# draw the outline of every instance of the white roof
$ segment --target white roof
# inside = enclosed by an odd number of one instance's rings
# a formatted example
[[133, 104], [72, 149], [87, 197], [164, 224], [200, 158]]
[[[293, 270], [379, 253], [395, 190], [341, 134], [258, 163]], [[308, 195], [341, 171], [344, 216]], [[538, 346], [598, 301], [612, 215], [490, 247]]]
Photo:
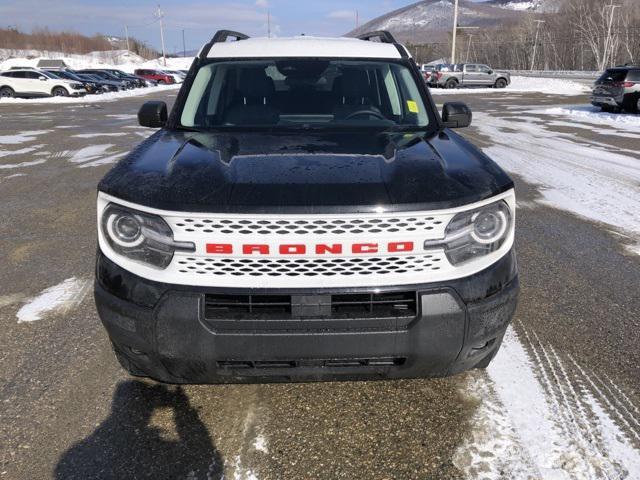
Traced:
[[305, 36], [288, 38], [251, 38], [244, 40], [219, 43], [214, 44], [209, 53], [207, 58], [241, 58], [264, 57], [313, 57], [336, 58], [364, 58], [397, 59], [402, 57], [394, 44], [358, 40], [353, 38], [325, 38]]

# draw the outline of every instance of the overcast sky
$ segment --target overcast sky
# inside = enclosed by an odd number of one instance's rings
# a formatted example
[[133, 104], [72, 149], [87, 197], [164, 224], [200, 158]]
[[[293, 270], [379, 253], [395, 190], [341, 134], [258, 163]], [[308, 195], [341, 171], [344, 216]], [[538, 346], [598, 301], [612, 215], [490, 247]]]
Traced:
[[[182, 52], [182, 30], [185, 30], [186, 46], [187, 50], [197, 49], [220, 28], [235, 29], [251, 35], [267, 35], [267, 11], [271, 12], [272, 32], [283, 37], [302, 33], [313, 35], [339, 35], [354, 29], [356, 22], [356, 9], [362, 23], [394, 9], [413, 3], [413, 1], [392, 0], [175, 0], [160, 0], [165, 22], [165, 44], [169, 53]], [[86, 34], [102, 33], [107, 35], [124, 36], [124, 24], [128, 25], [130, 35], [147, 42], [156, 48], [160, 46], [159, 26], [155, 18], [158, 0], [0, 0], [0, 27], [15, 26], [23, 30], [46, 26], [53, 30], [69, 29]]]

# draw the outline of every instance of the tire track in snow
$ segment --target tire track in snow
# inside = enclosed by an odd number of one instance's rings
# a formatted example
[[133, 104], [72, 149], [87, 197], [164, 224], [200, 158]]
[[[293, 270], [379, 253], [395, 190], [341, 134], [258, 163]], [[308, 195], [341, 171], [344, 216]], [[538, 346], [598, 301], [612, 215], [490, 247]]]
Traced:
[[466, 394], [481, 402], [472, 420], [468, 439], [456, 452], [453, 463], [470, 478], [503, 479], [622, 479], [633, 480], [640, 477], [640, 446], [635, 437], [638, 432], [634, 416], [638, 409], [624, 392], [614, 382], [607, 383], [589, 372], [571, 357], [556, 350], [552, 345], [543, 343], [535, 332], [517, 324], [522, 334], [521, 342], [512, 328], [508, 330], [501, 350], [486, 372], [470, 372]]

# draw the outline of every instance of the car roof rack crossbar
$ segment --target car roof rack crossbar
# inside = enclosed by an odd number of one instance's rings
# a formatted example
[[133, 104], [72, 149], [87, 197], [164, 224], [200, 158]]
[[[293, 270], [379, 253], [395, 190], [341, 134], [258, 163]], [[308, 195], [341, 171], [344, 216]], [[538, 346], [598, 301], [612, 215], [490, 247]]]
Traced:
[[409, 56], [405, 48], [397, 42], [393, 35], [389, 31], [381, 30], [379, 31], [374, 31], [365, 33], [357, 36], [356, 38], [360, 40], [368, 41], [372, 41], [372, 39], [378, 39], [382, 43], [393, 44], [403, 58], [408, 58]]
[[236, 41], [245, 40], [251, 38], [247, 35], [239, 32], [228, 30], [219, 30], [213, 37], [203, 48], [199, 56], [201, 60], [206, 58], [210, 51], [213, 45], [217, 43], [222, 43], [226, 42], [230, 38], [235, 38]]

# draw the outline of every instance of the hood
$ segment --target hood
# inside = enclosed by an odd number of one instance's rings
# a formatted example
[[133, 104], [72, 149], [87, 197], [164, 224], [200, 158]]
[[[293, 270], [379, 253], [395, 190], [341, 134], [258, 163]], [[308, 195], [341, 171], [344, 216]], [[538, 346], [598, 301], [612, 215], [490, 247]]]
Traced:
[[309, 212], [370, 212], [382, 207], [388, 210], [424, 210], [456, 207], [485, 199], [512, 188], [513, 182], [495, 163], [458, 135], [448, 130], [431, 134], [377, 133], [293, 133], [283, 134], [247, 133], [201, 133], [161, 130], [145, 141], [111, 170], [100, 183], [99, 190], [124, 200], [158, 209], [197, 212]]

